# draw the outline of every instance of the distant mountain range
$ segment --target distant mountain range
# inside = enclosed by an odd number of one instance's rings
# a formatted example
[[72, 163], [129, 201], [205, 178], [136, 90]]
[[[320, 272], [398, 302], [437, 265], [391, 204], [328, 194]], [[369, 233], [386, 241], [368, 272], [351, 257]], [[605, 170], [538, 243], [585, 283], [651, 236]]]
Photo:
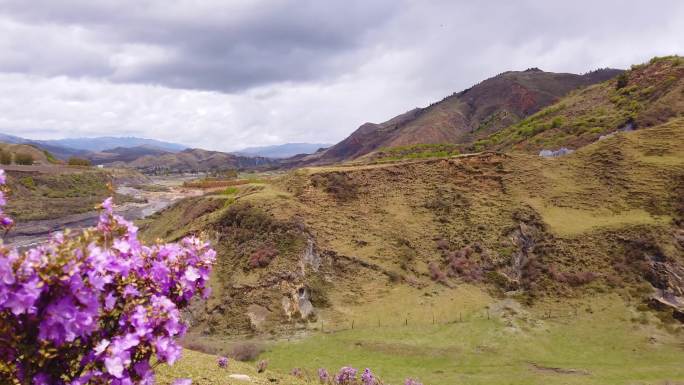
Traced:
[[135, 137], [110, 137], [72, 138], [53, 140], [34, 140], [0, 133], [0, 143], [32, 146], [38, 149], [48, 151], [57, 158], [65, 160], [73, 156], [89, 159], [93, 164], [111, 167], [128, 167], [151, 173], [163, 172], [204, 172], [231, 169], [247, 169], [277, 167], [280, 159], [297, 155], [306, 156], [327, 147], [329, 144], [288, 143], [280, 145], [247, 148], [238, 152], [230, 153], [197, 149], [190, 149], [180, 144]]
[[159, 150], [165, 152], [180, 152], [188, 147], [180, 144], [150, 139], [134, 137], [110, 137], [70, 138], [51, 140], [38, 140], [28, 139], [17, 136], [4, 134], [0, 134], [0, 142], [15, 144], [25, 144], [37, 146], [50, 152], [58, 158], [66, 159], [70, 156], [85, 156], [91, 152], [99, 152], [110, 149], [114, 149], [142, 147]]
[[189, 147], [184, 145], [152, 139], [133, 137], [85, 137], [81, 138], [69, 138], [53, 140], [40, 140], [41, 143], [71, 148], [79, 150], [91, 151], [96, 152], [116, 148], [127, 148], [143, 146], [171, 152], [179, 152]]
[[234, 153], [239, 155], [267, 157], [276, 159], [287, 158], [297, 155], [306, 154], [312, 154], [320, 150], [331, 146], [331, 144], [321, 143], [285, 143], [285, 144], [266, 146], [250, 147], [234, 152]]

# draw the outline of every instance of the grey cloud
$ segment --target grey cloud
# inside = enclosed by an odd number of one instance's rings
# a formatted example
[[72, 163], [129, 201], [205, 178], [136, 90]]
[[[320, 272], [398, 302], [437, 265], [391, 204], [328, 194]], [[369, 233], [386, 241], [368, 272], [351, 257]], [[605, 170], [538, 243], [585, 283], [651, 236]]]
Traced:
[[503, 71], [538, 67], [549, 71], [582, 72], [601, 67], [626, 67], [657, 55], [684, 54], [684, 3], [680, 1], [554, 1], [350, 0], [115, 1], [111, 0], [0, 0], [0, 119], [0, 132], [33, 137], [50, 137], [112, 135], [134, 135], [181, 142], [188, 145], [221, 150], [286, 142], [336, 142], [367, 121], [379, 122], [417, 106], [422, 106]]
[[[367, 35], [392, 18], [400, 9], [398, 1], [366, 2], [362, 0], [340, 2], [314, 1], [279, 1], [255, 2], [248, 6], [230, 6], [231, 2], [199, 3], [211, 6], [196, 6], [197, 2], [184, 1], [178, 2], [101, 2], [79, 1], [59, 2], [39, 0], [27, 7], [24, 1], [5, 1], [0, 4], [0, 12], [15, 19], [25, 31], [15, 38], [26, 41], [19, 48], [27, 53], [12, 61], [0, 60], [0, 70], [30, 73], [49, 76], [60, 75], [76, 76], [93, 75], [117, 82], [153, 83], [171, 87], [235, 92], [246, 88], [275, 82], [298, 81], [312, 81], [338, 76], [361, 63]], [[72, 55], [65, 55], [72, 48], [68, 33], [64, 43], [54, 45], [58, 50], [45, 51], [29, 41], [55, 33], [66, 32], [78, 29], [85, 43]], [[39, 54], [54, 65], [34, 65], [33, 60]], [[91, 63], [91, 51], [100, 51], [100, 60], [87, 67], [82, 63]], [[14, 31], [6, 28], [5, 34], [10, 37]], [[133, 54], [137, 59], [125, 60]]]

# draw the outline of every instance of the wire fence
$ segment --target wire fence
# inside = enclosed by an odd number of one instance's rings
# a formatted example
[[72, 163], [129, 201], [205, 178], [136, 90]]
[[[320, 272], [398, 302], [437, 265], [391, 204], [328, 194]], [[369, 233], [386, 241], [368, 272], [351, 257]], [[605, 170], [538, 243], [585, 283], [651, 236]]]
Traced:
[[[331, 320], [319, 320], [317, 324], [319, 331], [327, 333], [332, 333], [358, 329], [408, 327], [425, 327], [477, 322], [493, 322], [500, 323], [507, 320], [516, 318], [516, 314], [499, 311], [494, 312], [486, 307], [480, 311], [470, 312], [462, 312], [447, 314], [422, 314], [418, 316], [409, 313], [403, 314], [391, 314], [386, 317], [377, 317], [373, 319], [366, 317], [353, 317]], [[534, 314], [531, 318], [548, 321], [577, 318], [581, 316], [578, 307], [568, 310], [547, 310], [540, 314]]]

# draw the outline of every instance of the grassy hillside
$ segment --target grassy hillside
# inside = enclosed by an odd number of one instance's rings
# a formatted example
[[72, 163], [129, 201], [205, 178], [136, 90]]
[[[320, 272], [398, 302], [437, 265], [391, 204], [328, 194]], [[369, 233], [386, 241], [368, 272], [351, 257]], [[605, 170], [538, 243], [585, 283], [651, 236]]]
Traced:
[[[278, 342], [263, 356], [272, 358], [273, 366], [284, 372], [290, 366], [342, 365], [346, 363], [374, 366], [395, 383], [400, 376], [420, 375], [433, 384], [474, 383], [630, 383], [626, 379], [643, 379], [644, 383], [684, 378], [677, 364], [683, 358], [672, 334], [682, 331], [671, 308], [650, 309], [656, 290], [683, 297], [684, 220], [684, 119], [674, 119], [668, 123], [632, 132], [619, 133], [562, 158], [547, 159], [525, 154], [487, 153], [426, 160], [412, 159], [387, 163], [300, 169], [276, 180], [248, 184], [180, 202], [141, 224], [145, 237], [172, 239], [201, 231], [214, 240], [219, 253], [212, 298], [192, 311], [192, 344], [213, 346], [246, 335], [312, 335], [298, 342]], [[501, 307], [504, 299], [530, 322], [544, 321], [546, 314], [574, 314], [571, 318], [546, 323], [548, 328], [517, 326], [519, 333], [505, 334], [506, 324], [522, 322]], [[517, 377], [513, 382], [490, 373], [502, 371], [501, 362]], [[462, 319], [481, 320], [459, 327]], [[569, 369], [590, 372], [589, 377], [573, 372]], [[593, 314], [604, 307], [607, 315]], [[488, 309], [492, 318], [484, 322]]]
[[[201, 317], [212, 333], [251, 328], [247, 308], [254, 303], [264, 308], [265, 324], [279, 325], [294, 316], [282, 311], [282, 294], [291, 291], [295, 303], [297, 290], [304, 289], [311, 301], [330, 310], [328, 317], [335, 319], [339, 305], [345, 302], [362, 302], [381, 285], [403, 284], [418, 288], [434, 279], [451, 288], [464, 281], [477, 283], [498, 295], [512, 291], [525, 303], [550, 295], [570, 296], [589, 291], [623, 290], [635, 295], [650, 281], [657, 288], [660, 279], [648, 272], [660, 263], [681, 264], [682, 250], [677, 241], [675, 221], [682, 216], [681, 188], [684, 177], [684, 120], [677, 120], [661, 126], [613, 136], [561, 159], [547, 159], [524, 155], [487, 154], [394, 164], [336, 167], [298, 170], [276, 183], [245, 185], [235, 189], [233, 194], [213, 194], [185, 201], [162, 212], [142, 227], [147, 237], [175, 239], [189, 232], [205, 231], [215, 236], [221, 257], [217, 275], [217, 302], [208, 305], [219, 309]], [[336, 293], [343, 293], [343, 298], [335, 299]]]
[[561, 146], [577, 148], [597, 140], [600, 136], [609, 134], [621, 129], [644, 128], [664, 123], [671, 119], [684, 116], [684, 59], [678, 56], [653, 58], [649, 63], [635, 66], [619, 77], [572, 92], [565, 98], [524, 120], [475, 143], [475, 149], [509, 149], [534, 152], [544, 148], [557, 148]]

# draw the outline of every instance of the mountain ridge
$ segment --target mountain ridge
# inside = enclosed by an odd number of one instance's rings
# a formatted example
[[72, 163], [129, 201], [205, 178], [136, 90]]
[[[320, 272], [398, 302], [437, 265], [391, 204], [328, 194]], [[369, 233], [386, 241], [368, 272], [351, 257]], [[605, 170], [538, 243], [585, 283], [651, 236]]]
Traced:
[[189, 147], [181, 144], [152, 139], [130, 136], [126, 137], [104, 136], [98, 137], [82, 137], [46, 140], [38, 141], [43, 143], [59, 145], [79, 150], [94, 151], [101, 151], [118, 147], [129, 147], [148, 146], [172, 152], [181, 151]]
[[449, 143], [465, 145], [513, 124], [555, 102], [572, 90], [607, 80], [620, 74], [623, 70], [611, 69], [601, 69], [581, 75], [566, 73], [543, 72], [536, 67], [523, 71], [508, 71], [480, 82], [462, 91], [454, 93], [424, 108], [416, 108], [394, 117], [382, 123], [365, 123], [345, 139], [322, 152], [299, 160], [299, 164], [328, 164], [354, 159], [381, 148], [417, 144], [428, 144]]
[[277, 162], [272, 159], [263, 157], [258, 157], [242, 156], [229, 153], [193, 148], [174, 153], [169, 152], [152, 155], [149, 154], [138, 157], [130, 161], [116, 161], [108, 164], [108, 166], [117, 167], [133, 168], [145, 173], [173, 172], [171, 173], [196, 172], [223, 171], [230, 169], [263, 168], [276, 166]]
[[325, 143], [291, 142], [293, 143], [285, 143], [277, 145], [247, 147], [237, 151], [233, 151], [234, 154], [239, 155], [260, 156], [278, 159], [281, 158], [287, 158], [298, 155], [309, 154], [315, 153], [321, 149], [331, 146], [331, 144]]
[[105, 152], [112, 149], [119, 148], [129, 148], [145, 146], [171, 152], [179, 152], [189, 147], [181, 144], [152, 139], [131, 136], [125, 137], [108, 136], [68, 138], [58, 139], [39, 140], [24, 138], [19, 136], [4, 134], [0, 133], [0, 141], [13, 144], [29, 144], [37, 146], [54, 154], [60, 158], [65, 158], [76, 155], [81, 156], [91, 152]]

